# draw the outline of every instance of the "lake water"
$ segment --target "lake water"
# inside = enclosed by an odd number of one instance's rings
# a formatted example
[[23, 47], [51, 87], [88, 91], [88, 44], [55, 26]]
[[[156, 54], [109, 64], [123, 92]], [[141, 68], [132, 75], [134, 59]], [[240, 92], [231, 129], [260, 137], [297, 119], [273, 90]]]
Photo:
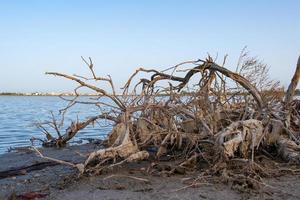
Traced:
[[[30, 139], [31, 137], [44, 138], [44, 136], [40, 130], [34, 125], [35, 122], [49, 120], [51, 115], [49, 111], [53, 111], [56, 116], [58, 114], [58, 110], [64, 108], [67, 104], [67, 102], [55, 96], [0, 96], [0, 154], [5, 153], [9, 147], [18, 147], [31, 145]], [[111, 124], [107, 123], [102, 124], [98, 124], [94, 126], [90, 125], [77, 134], [75, 138], [70, 142], [74, 144], [88, 138], [94, 138], [103, 139], [112, 128]], [[84, 119], [89, 116], [97, 115], [97, 110], [93, 107], [86, 105], [77, 105], [69, 111], [65, 116], [65, 129], [72, 120], [80, 119]], [[89, 97], [81, 97], [84, 98], [91, 98]], [[36, 145], [40, 145], [38, 142]]]

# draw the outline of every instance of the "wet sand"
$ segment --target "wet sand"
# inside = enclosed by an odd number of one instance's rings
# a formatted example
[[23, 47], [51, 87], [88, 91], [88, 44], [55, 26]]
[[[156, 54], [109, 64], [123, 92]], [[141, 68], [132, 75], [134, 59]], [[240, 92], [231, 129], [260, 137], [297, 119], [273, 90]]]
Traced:
[[[32, 152], [13, 152], [0, 155], [0, 173], [9, 170], [26, 166], [20, 173], [12, 175], [6, 174], [0, 178], [0, 199], [6, 199], [10, 196], [19, 199], [33, 199], [33, 197], [39, 197], [35, 199], [124, 199], [228, 199], [300, 199], [300, 175], [288, 175], [276, 178], [266, 179], [267, 186], [260, 191], [249, 190], [248, 192], [242, 192], [233, 188], [231, 184], [203, 182], [201, 182], [196, 185], [192, 185], [186, 181], [190, 178], [197, 177], [197, 172], [190, 173], [182, 175], [174, 175], [169, 177], [148, 175], [144, 169], [151, 163], [145, 162], [124, 165], [98, 176], [86, 177], [78, 177], [78, 172], [73, 168], [63, 165], [56, 164], [40, 158]], [[84, 155], [102, 147], [92, 144], [86, 144], [84, 145], [67, 147], [63, 149], [48, 148], [40, 150], [44, 155], [55, 158], [76, 163], [85, 161]], [[35, 168], [31, 168], [27, 166], [35, 166]]]

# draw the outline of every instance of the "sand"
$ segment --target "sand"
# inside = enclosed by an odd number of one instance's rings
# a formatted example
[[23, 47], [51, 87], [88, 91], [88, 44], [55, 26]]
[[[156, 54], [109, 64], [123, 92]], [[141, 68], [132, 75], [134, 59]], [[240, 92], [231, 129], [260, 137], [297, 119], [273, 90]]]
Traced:
[[[241, 192], [230, 184], [218, 183], [201, 182], [193, 186], [187, 180], [190, 178], [197, 177], [198, 172], [189, 173], [184, 175], [160, 176], [149, 175], [145, 172], [145, 168], [151, 164], [147, 162], [129, 164], [116, 168], [101, 175], [95, 176], [83, 176], [79, 177], [77, 171], [70, 167], [49, 162], [38, 157], [34, 153], [25, 151], [20, 151], [0, 155], [0, 173], [12, 169], [22, 167], [27, 167], [18, 174], [0, 178], [0, 199], [7, 199], [10, 195], [20, 199], [33, 199], [33, 197], [40, 197], [38, 199], [108, 199], [168, 199], [253, 199], [300, 199], [300, 174], [289, 175], [264, 180], [268, 186], [259, 191], [250, 190]], [[85, 145], [72, 146], [61, 149], [49, 148], [41, 150], [44, 155], [76, 163], [85, 161], [83, 155], [102, 147], [94, 144], [83, 144]], [[33, 165], [38, 167], [35, 169], [28, 167]]]

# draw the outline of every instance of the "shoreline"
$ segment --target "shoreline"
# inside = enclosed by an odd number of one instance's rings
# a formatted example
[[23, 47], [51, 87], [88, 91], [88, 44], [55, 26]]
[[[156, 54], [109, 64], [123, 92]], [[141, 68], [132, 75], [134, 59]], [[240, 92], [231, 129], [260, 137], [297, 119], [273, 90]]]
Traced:
[[[90, 96], [100, 96], [97, 94], [91, 94], [85, 93], [77, 95], [73, 93], [67, 92], [58, 93], [54, 92], [44, 92], [46, 93], [40, 92], [24, 93], [6, 92], [2, 92], [1, 94], [0, 92], [0, 96], [34, 96], [47, 96], [45, 97], [52, 96]], [[184, 92], [180, 95], [185, 96], [194, 95], [194, 93], [188, 93]], [[273, 92], [277, 92], [278, 94], [283, 96], [286, 93], [282, 91], [271, 91]], [[300, 90], [297, 90], [294, 95], [294, 96], [299, 97], [300, 95]], [[137, 96], [128, 94], [125, 95], [121, 94], [117, 94], [114, 96]], [[170, 94], [159, 94], [156, 96], [167, 96]], [[267, 92], [271, 92], [269, 91], [262, 91], [262, 93]], [[241, 93], [240, 95], [246, 95], [242, 93]], [[111, 93], [110, 95], [112, 95]]]
[[[0, 199], [6, 199], [10, 197], [14, 197], [22, 199], [31, 195], [44, 199], [146, 199], [240, 199], [256, 199], [262, 196], [273, 199], [297, 199], [300, 195], [299, 186], [300, 188], [300, 174], [288, 175], [266, 179], [266, 184], [271, 187], [264, 187], [263, 191], [250, 190], [241, 192], [237, 190], [231, 184], [220, 182], [212, 182], [204, 180], [194, 185], [189, 179], [199, 177], [200, 171], [190, 172], [182, 174], [176, 174], [169, 176], [148, 174], [146, 169], [154, 162], [144, 161], [136, 163], [130, 163], [117, 167], [97, 176], [78, 176], [78, 172], [73, 168], [55, 163], [49, 164], [49, 161], [41, 158], [31, 151], [21, 150], [22, 151], [0, 154]], [[69, 146], [61, 149], [53, 148], [40, 148], [40, 151], [46, 156], [63, 160], [74, 163], [84, 162], [85, 156], [92, 152], [103, 147], [96, 144], [86, 144]], [[6, 172], [17, 168], [22, 169], [19, 174], [9, 174]], [[166, 166], [171, 163], [164, 162]]]
[[[53, 95], [49, 94], [41, 95], [28, 95], [24, 94], [20, 95], [15, 94], [13, 95], [0, 94], [0, 96], [9, 96], [16, 97], [20, 96], [21, 98], [21, 96], [36, 97], [44, 97], [42, 96], [47, 97], [55, 96], [53, 97], [66, 96], [75, 96], [77, 95], [65, 94], [61, 95], [59, 94]], [[78, 95], [81, 96], [99, 96], [95, 94], [96, 95], [84, 94], [82, 95]]]

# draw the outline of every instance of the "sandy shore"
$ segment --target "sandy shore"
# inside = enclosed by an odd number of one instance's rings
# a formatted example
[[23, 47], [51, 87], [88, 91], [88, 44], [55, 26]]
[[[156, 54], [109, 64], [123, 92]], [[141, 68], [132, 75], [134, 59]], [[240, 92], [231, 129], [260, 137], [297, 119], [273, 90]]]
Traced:
[[[300, 174], [279, 177], [266, 180], [267, 186], [260, 191], [256, 191], [240, 192], [233, 188], [231, 184], [217, 183], [201, 182], [196, 185], [192, 185], [186, 181], [190, 178], [197, 177], [197, 172], [181, 175], [175, 175], [170, 177], [156, 176], [149, 175], [144, 170], [150, 163], [144, 162], [133, 164], [129, 164], [115, 169], [102, 175], [89, 177], [78, 177], [77, 171], [70, 167], [49, 162], [38, 157], [32, 152], [21, 151], [19, 152], [13, 152], [0, 155], [0, 199], [6, 199], [13, 196], [17, 199], [118, 199], [217, 199], [300, 199]], [[84, 144], [86, 145], [73, 146], [62, 149], [47, 148], [41, 150], [44, 155], [75, 163], [82, 162], [85, 160], [84, 155], [101, 147], [94, 144]], [[13, 169], [23, 169], [18, 173]]]

